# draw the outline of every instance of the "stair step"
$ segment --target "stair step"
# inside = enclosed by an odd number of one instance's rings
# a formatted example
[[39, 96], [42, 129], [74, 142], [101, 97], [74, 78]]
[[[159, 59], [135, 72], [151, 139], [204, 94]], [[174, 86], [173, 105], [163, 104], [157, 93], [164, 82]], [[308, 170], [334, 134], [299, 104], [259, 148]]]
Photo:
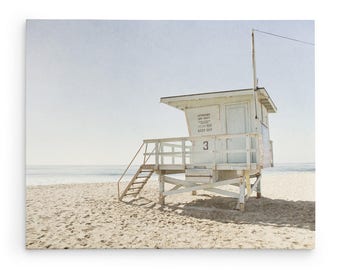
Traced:
[[129, 190], [140, 190], [142, 188], [138, 187], [130, 187]]
[[126, 193], [125, 196], [134, 195], [140, 194], [138, 193], [140, 192], [135, 192], [133, 193]]
[[145, 169], [150, 170], [154, 170], [155, 165], [151, 165], [153, 164], [145, 165], [145, 164], [140, 167], [145, 170]]
[[131, 185], [139, 184], [143, 184], [147, 182], [145, 181], [141, 181], [139, 182], [135, 182]]

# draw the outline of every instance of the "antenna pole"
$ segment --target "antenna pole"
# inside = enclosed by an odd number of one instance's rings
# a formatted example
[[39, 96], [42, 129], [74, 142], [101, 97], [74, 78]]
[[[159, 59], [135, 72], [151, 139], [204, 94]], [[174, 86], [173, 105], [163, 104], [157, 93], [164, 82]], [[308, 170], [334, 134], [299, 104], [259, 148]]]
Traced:
[[255, 119], [257, 119], [257, 100], [256, 95], [257, 83], [256, 70], [255, 53], [254, 35], [254, 29], [252, 29], [252, 59], [253, 77], [253, 85], [254, 95], [255, 113]]

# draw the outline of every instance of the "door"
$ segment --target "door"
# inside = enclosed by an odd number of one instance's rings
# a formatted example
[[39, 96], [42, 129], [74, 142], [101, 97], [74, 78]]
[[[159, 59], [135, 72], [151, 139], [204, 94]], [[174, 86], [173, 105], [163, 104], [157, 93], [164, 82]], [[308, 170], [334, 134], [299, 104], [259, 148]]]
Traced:
[[[247, 103], [240, 103], [242, 104], [228, 105], [226, 107], [226, 134], [238, 134], [247, 133], [249, 124], [248, 123], [249, 119], [248, 112], [248, 107]], [[246, 137], [238, 137], [236, 138], [227, 139], [226, 147], [227, 145], [227, 150], [246, 150]], [[246, 163], [246, 151], [241, 153], [227, 153], [227, 163]]]

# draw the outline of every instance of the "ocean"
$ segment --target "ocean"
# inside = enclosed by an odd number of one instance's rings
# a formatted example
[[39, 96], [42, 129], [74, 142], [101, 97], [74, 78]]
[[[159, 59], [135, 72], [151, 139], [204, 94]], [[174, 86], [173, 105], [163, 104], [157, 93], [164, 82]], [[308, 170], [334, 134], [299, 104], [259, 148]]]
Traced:
[[[126, 168], [126, 165], [105, 165], [100, 166], [96, 165], [87, 166], [81, 165], [73, 166], [75, 165], [57, 165], [49, 166], [43, 165], [45, 166], [28, 166], [26, 169], [26, 185], [42, 185], [63, 184], [86, 183], [100, 183], [117, 182], [120, 177]], [[315, 171], [315, 163], [280, 163], [271, 168], [267, 168], [263, 170], [263, 174], [288, 173], [306, 173]], [[131, 179], [134, 174], [138, 170], [138, 166], [131, 166], [124, 177], [123, 181]]]

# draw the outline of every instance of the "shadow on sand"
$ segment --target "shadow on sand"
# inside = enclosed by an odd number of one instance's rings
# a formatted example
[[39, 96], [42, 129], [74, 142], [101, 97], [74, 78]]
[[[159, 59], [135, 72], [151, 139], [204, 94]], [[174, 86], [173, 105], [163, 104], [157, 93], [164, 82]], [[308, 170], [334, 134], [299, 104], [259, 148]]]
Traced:
[[307, 229], [315, 231], [315, 201], [290, 201], [278, 199], [272, 199], [264, 197], [257, 199], [252, 197], [247, 201], [245, 212], [241, 212], [235, 209], [238, 200], [232, 198], [203, 194], [194, 197], [193, 201], [184, 204], [168, 203], [163, 207], [155, 202], [144, 197], [140, 197], [127, 202], [132, 205], [173, 212], [180, 215], [188, 216], [200, 219], [206, 219], [218, 222], [227, 223], [243, 224], [266, 225], [280, 227], [291, 227]]

